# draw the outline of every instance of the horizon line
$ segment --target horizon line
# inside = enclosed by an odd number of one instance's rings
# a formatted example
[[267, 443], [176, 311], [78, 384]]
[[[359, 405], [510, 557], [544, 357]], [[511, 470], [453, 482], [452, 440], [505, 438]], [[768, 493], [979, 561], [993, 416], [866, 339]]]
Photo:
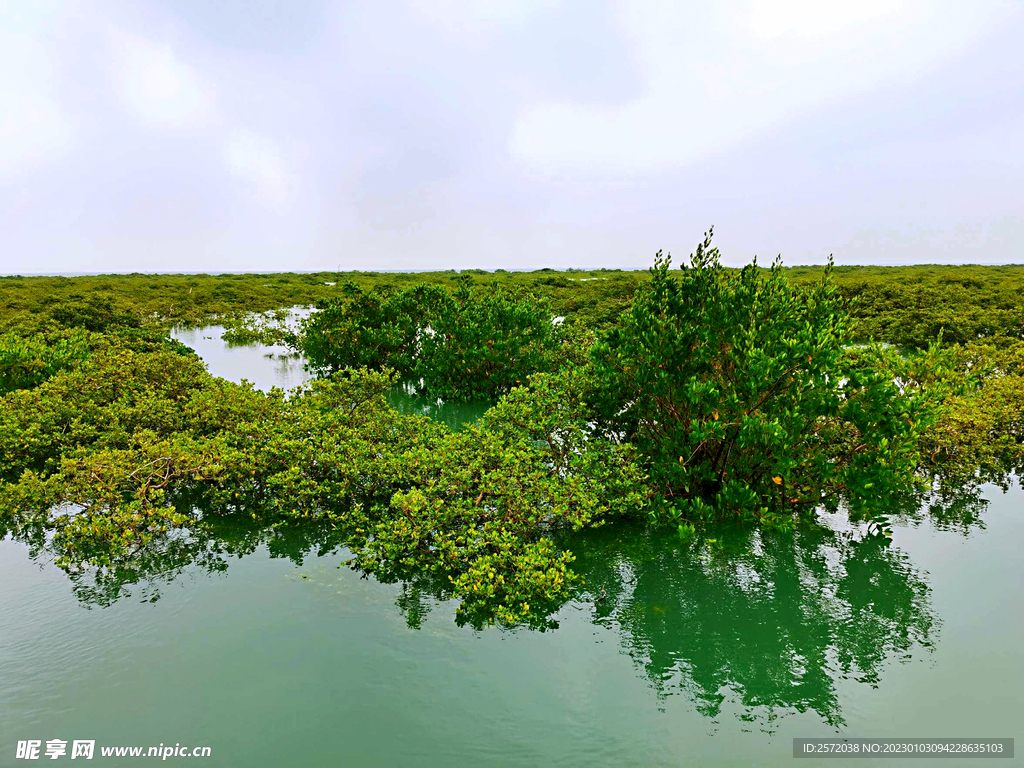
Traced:
[[[526, 274], [540, 272], [647, 272], [650, 267], [573, 267], [501, 268], [487, 269], [479, 267], [458, 268], [390, 269], [373, 269], [247, 270], [204, 271], [196, 270], [170, 271], [122, 271], [6, 272], [0, 273], [0, 278], [76, 277], [127, 276], [137, 275], [154, 276], [176, 276], [199, 275], [206, 276], [239, 275], [325, 274], [416, 274], [481, 272], [489, 274], [497, 274], [501, 272]], [[914, 262], [903, 264], [834, 264], [835, 269], [867, 268], [886, 269], [896, 269], [912, 267], [931, 267], [952, 268], [975, 267], [1024, 267], [1023, 262], [960, 263]], [[825, 268], [826, 263], [782, 265], [784, 269]], [[738, 267], [726, 265], [730, 269], [743, 269]]]

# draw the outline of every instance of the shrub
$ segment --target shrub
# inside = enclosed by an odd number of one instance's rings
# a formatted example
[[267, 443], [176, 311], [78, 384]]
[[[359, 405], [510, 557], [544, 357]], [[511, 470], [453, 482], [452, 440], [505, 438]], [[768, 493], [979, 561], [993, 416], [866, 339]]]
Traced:
[[633, 443], [646, 460], [660, 514], [686, 527], [694, 521], [733, 515], [786, 525], [795, 509], [810, 512], [824, 499], [842, 492], [853, 507], [865, 513], [880, 512], [874, 502], [912, 480], [917, 461], [917, 439], [934, 415], [930, 400], [923, 393], [907, 393], [863, 356], [849, 356], [849, 320], [831, 278], [831, 264], [821, 281], [806, 291], [788, 284], [778, 261], [767, 272], [752, 264], [740, 271], [725, 270], [708, 234], [689, 262], [673, 274], [669, 257], [658, 254], [649, 282], [641, 288], [619, 326], [605, 335], [594, 351], [598, 411], [610, 435]]

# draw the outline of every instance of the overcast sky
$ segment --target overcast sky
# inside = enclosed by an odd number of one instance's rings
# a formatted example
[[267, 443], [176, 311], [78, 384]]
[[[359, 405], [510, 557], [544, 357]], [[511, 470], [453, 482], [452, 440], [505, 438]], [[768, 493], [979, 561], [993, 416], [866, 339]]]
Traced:
[[659, 247], [684, 258], [711, 224], [729, 264], [782, 254], [786, 263], [821, 263], [832, 252], [839, 263], [1024, 263], [1024, 2], [757, 0], [746, 2], [370, 0], [335, 2], [228, 0], [132, 0], [103, 2], [0, 0], [0, 272], [496, 268], [647, 266]]

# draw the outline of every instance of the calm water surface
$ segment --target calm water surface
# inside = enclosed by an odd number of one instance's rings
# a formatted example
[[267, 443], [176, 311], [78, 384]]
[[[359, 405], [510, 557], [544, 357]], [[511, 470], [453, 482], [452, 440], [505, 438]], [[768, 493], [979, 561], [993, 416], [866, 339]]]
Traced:
[[[900, 512], [891, 545], [858, 536], [837, 514], [829, 531], [782, 536], [735, 529], [688, 545], [626, 527], [610, 527], [570, 541], [592, 595], [562, 608], [556, 631], [473, 632], [453, 624], [453, 607], [411, 587], [365, 580], [342, 565], [345, 555], [327, 530], [276, 531], [239, 525], [172, 539], [117, 579], [69, 578], [16, 541], [0, 541], [0, 765], [13, 765], [17, 739], [95, 739], [99, 745], [209, 745], [208, 766], [789, 766], [793, 736], [1013, 736], [1024, 749], [1024, 583], [1022, 491], [989, 488], [980, 503]], [[301, 362], [260, 347], [226, 349], [213, 328], [178, 335], [204, 357], [213, 373], [265, 387], [298, 385], [304, 378]], [[395, 393], [400, 408], [426, 411], [453, 424], [479, 416], [480, 408], [446, 409]], [[97, 757], [100, 765], [147, 764], [147, 760]], [[878, 765], [928, 765], [928, 760], [885, 760]], [[873, 765], [874, 760], [833, 761], [826, 765]], [[942, 766], [973, 765], [977, 761], [942, 760]], [[982, 765], [1024, 765], [1019, 758]], [[168, 766], [195, 762], [170, 757]]]

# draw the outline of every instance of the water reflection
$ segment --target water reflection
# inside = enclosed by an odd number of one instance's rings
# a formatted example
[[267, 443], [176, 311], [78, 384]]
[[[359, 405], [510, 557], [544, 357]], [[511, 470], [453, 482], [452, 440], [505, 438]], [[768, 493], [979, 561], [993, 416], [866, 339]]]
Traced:
[[[163, 587], [182, 577], [226, 572], [231, 560], [250, 555], [265, 546], [270, 558], [286, 558], [300, 566], [308, 557], [324, 557], [338, 552], [347, 538], [338, 527], [326, 525], [278, 526], [225, 519], [210, 519], [191, 529], [177, 529], [154, 535], [150, 542], [122, 555], [108, 567], [68, 572], [71, 590], [85, 607], [107, 607], [123, 599], [136, 599], [146, 602], [158, 602]], [[26, 545], [32, 559], [43, 564], [54, 559], [46, 530], [27, 526], [16, 533], [0, 528], [0, 539], [8, 536]]]
[[[196, 329], [176, 329], [171, 336], [190, 347], [202, 358], [211, 374], [239, 383], [246, 379], [258, 389], [267, 391], [274, 387], [290, 389], [310, 381], [312, 374], [306, 369], [304, 358], [286, 347], [279, 345], [246, 344], [230, 345], [223, 341], [224, 326], [215, 325]], [[467, 424], [477, 421], [492, 403], [485, 401], [447, 402], [417, 394], [413, 383], [407, 382], [392, 389], [387, 396], [389, 404], [402, 414], [427, 416], [443, 423], [453, 430], [460, 430]], [[288, 320], [293, 324], [309, 314], [309, 310], [293, 309]]]
[[955, 487], [910, 494], [894, 500], [890, 519], [897, 524], [916, 527], [927, 523], [937, 530], [955, 533], [965, 536], [986, 528], [982, 514], [989, 508], [989, 501], [981, 494], [978, 482]]
[[[608, 526], [567, 541], [578, 558], [574, 566], [588, 585], [572, 615], [589, 612], [594, 624], [611, 629], [659, 697], [683, 695], [709, 719], [731, 714], [765, 727], [785, 712], [813, 712], [833, 727], [845, 723], [838, 688], [842, 679], [878, 686], [885, 663], [926, 653], [932, 646], [938, 622], [931, 608], [928, 584], [902, 551], [883, 538], [862, 535], [834, 516], [833, 524], [784, 534], [732, 527], [684, 544], [674, 537], [631, 525]], [[346, 557], [344, 531], [329, 526], [270, 526], [209, 519], [194, 530], [169, 534], [134, 552], [110, 568], [71, 575], [71, 589], [86, 606], [108, 606], [123, 598], [158, 601], [163, 586], [181, 577], [223, 573], [233, 560], [265, 547], [271, 558], [286, 558], [300, 566], [307, 558]], [[452, 606], [438, 606], [450, 597], [444, 585], [424, 581], [402, 585], [395, 601], [410, 627], [418, 628], [434, 609], [437, 621], [451, 620]], [[25, 531], [22, 537], [38, 560], [46, 557], [46, 542]]]
[[583, 537], [575, 548], [578, 569], [585, 574], [596, 601], [593, 621], [617, 630], [624, 646], [660, 696], [684, 694], [709, 718], [730, 710], [743, 719], [769, 721], [787, 710], [813, 711], [834, 727], [844, 723], [837, 693], [837, 680], [850, 679], [877, 686], [883, 665], [888, 659], [906, 659], [916, 650], [931, 648], [937, 621], [930, 607], [928, 585], [901, 551], [884, 538], [864, 536], [855, 531], [823, 527], [788, 534], [733, 528], [686, 544], [641, 530], [612, 528]]
[[295, 355], [289, 348], [279, 345], [227, 345], [222, 338], [225, 328], [219, 325], [193, 329], [177, 329], [171, 333], [172, 338], [185, 344], [194, 350], [203, 360], [211, 374], [239, 383], [243, 380], [249, 381], [258, 389], [266, 391], [274, 387], [290, 389], [305, 383], [310, 377], [300, 356]]
[[485, 401], [476, 401], [446, 402], [439, 399], [426, 397], [417, 393], [413, 384], [408, 382], [391, 389], [387, 394], [388, 403], [398, 412], [407, 415], [423, 415], [445, 424], [450, 430], [457, 431], [480, 419], [484, 413], [493, 403]]

